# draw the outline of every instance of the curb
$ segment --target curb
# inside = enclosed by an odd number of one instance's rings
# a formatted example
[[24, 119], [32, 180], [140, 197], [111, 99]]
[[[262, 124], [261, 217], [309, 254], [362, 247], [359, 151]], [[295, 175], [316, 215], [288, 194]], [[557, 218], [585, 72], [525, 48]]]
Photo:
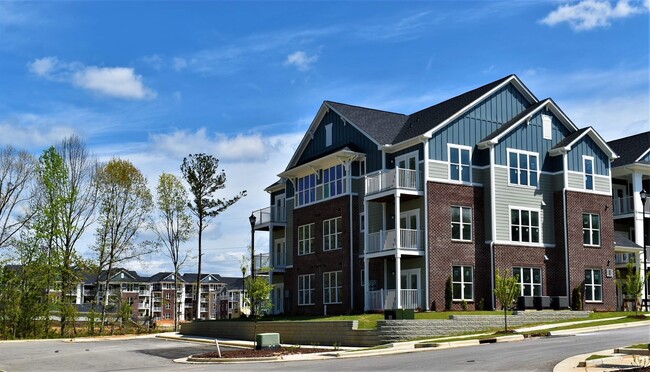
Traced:
[[640, 322], [624, 323], [614, 324], [608, 325], [587, 327], [581, 328], [553, 331], [551, 330], [548, 332], [550, 336], [571, 335], [582, 333], [586, 333], [591, 332], [608, 330], [624, 328], [632, 327], [645, 326], [650, 325], [650, 321], [638, 321]]

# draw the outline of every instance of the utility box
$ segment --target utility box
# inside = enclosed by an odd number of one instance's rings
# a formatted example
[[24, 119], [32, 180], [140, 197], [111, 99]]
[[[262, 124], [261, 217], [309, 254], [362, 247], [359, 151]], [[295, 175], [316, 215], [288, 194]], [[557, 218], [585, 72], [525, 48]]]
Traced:
[[276, 348], [280, 348], [280, 337], [279, 333], [261, 333], [256, 335], [256, 350], [265, 349]]
[[384, 310], [384, 314], [385, 320], [396, 320], [411, 319], [415, 319], [414, 310], [412, 309], [394, 309], [392, 310]]

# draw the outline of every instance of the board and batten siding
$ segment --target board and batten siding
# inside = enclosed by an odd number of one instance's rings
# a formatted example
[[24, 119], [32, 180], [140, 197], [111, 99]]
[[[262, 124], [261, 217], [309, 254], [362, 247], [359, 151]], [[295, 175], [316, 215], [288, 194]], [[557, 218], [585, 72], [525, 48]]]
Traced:
[[[377, 150], [377, 144], [370, 139], [357, 129], [354, 125], [344, 122], [341, 117], [332, 110], [329, 110], [323, 117], [315, 130], [313, 137], [309, 142], [300, 157], [296, 165], [299, 165], [321, 157], [326, 154], [336, 149], [341, 149], [346, 146], [351, 145], [356, 148], [354, 150], [362, 152], [366, 154], [366, 168], [368, 173], [381, 169], [382, 165], [381, 151]], [[332, 144], [326, 147], [326, 125], [332, 123]]]
[[499, 166], [495, 168], [495, 186], [496, 228], [497, 240], [502, 241], [510, 241], [510, 207], [517, 207], [540, 210], [541, 238], [541, 243], [546, 244], [554, 244], [553, 197], [555, 181], [557, 175], [553, 175], [546, 173], [541, 173], [539, 181], [539, 189], [530, 188], [508, 185], [508, 172], [507, 168]]
[[287, 218], [285, 242], [286, 246], [286, 266], [293, 266], [293, 253], [297, 251], [296, 244], [298, 243], [294, 241], [294, 207], [293, 198], [289, 199], [286, 199], [285, 203], [286, 207], [286, 220]]
[[443, 161], [447, 161], [447, 144], [455, 144], [473, 147], [472, 156], [472, 164], [479, 165], [487, 165], [485, 157], [481, 157], [485, 164], [477, 164], [475, 158], [476, 144], [480, 142], [495, 130], [532, 104], [511, 84], [510, 83], [474, 107], [461, 117], [453, 121], [442, 129], [434, 133], [429, 142], [429, 159]]
[[[569, 189], [580, 190], [585, 190], [586, 192], [590, 192], [593, 190], [586, 190], [584, 182], [584, 174], [575, 172], [567, 172], [568, 180], [568, 185]], [[597, 175], [594, 175], [593, 179], [594, 181], [594, 192], [603, 193], [609, 194], [611, 192], [610, 183], [610, 179], [611, 178]]]
[[549, 140], [543, 138], [542, 113], [538, 113], [532, 117], [529, 123], [523, 123], [511, 132], [506, 135], [495, 148], [495, 160], [496, 164], [506, 166], [508, 163], [508, 149], [519, 150], [534, 152], [539, 154], [540, 170], [547, 172], [556, 172], [562, 170], [562, 156], [551, 156], [547, 153], [568, 135], [569, 131], [553, 114], [549, 112], [545, 114], [552, 117], [552, 138]]
[[368, 225], [368, 229], [367, 233], [371, 233], [378, 232], [383, 229], [383, 208], [381, 203], [370, 202], [368, 205], [368, 209], [366, 212], [365, 216]]
[[609, 176], [609, 158], [589, 136], [584, 136], [578, 143], [574, 144], [572, 148], [568, 153], [568, 170], [578, 172], [583, 172], [583, 156], [590, 156], [594, 158], [593, 169], [595, 175]]

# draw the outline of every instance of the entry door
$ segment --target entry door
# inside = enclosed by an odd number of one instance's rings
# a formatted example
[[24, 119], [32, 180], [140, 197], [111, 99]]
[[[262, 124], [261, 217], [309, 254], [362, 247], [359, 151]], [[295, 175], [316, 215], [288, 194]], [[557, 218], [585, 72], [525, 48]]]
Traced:
[[628, 198], [627, 186], [623, 185], [619, 185], [616, 184], [612, 185], [614, 195], [614, 214], [622, 214], [632, 210], [633, 201], [632, 198]]
[[419, 224], [419, 209], [415, 209], [400, 213], [400, 247], [405, 248], [419, 248], [419, 230], [418, 232]]
[[285, 268], [286, 264], [286, 243], [284, 238], [276, 240], [275, 241], [273, 260], [273, 264], [275, 269], [281, 269]]
[[401, 304], [403, 308], [415, 308], [419, 307], [420, 301], [420, 293], [419, 289], [420, 277], [420, 269], [410, 269], [408, 270], [402, 270], [401, 274], [401, 278], [400, 282], [402, 291]]
[[401, 156], [396, 159], [397, 167], [401, 169], [412, 170], [412, 172], [408, 171], [404, 172], [400, 175], [400, 183], [399, 187], [402, 187], [416, 189], [417, 187], [417, 152], [413, 152], [406, 155]]
[[273, 309], [273, 314], [279, 314], [284, 312], [284, 288], [283, 284], [276, 284], [273, 289], [271, 299], [272, 297]]
[[279, 222], [286, 222], [285, 217], [285, 196], [283, 195], [278, 195], [275, 199], [275, 210], [274, 221]]

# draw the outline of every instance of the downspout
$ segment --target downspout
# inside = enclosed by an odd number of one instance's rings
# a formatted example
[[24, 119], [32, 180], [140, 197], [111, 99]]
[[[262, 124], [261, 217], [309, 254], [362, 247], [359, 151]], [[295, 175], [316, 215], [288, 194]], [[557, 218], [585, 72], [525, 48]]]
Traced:
[[427, 184], [428, 170], [429, 148], [429, 142], [425, 137], [423, 140], [423, 151], [424, 169], [422, 173], [422, 178], [421, 182], [423, 187], [424, 203], [424, 235], [423, 239], [425, 260], [425, 269], [426, 271], [424, 275], [425, 282], [425, 286], [424, 290], [425, 294], [425, 310], [429, 312], [430, 308], [429, 286], [430, 280], [429, 274], [430, 270], [429, 264], [428, 225], [429, 218], [428, 211], [428, 199]]
[[567, 200], [568, 178], [568, 156], [567, 152], [563, 152], [563, 166], [564, 170], [563, 172], [564, 180], [563, 197], [563, 201], [564, 235], [564, 243], [565, 265], [565, 291], [570, 307], [572, 304], [572, 297], [570, 291], [570, 277], [569, 264], [568, 241], [568, 213]]
[[353, 228], [354, 224], [353, 217], [353, 206], [352, 183], [352, 179], [351, 164], [352, 160], [347, 160], [345, 164], [346, 169], [348, 176], [348, 182], [349, 188], [348, 192], [349, 198], [349, 229], [350, 251], [350, 293], [350, 310], [354, 312], [354, 272], [353, 268], [354, 256], [353, 241], [354, 233]]
[[494, 291], [495, 287], [495, 258], [494, 243], [496, 240], [496, 199], [495, 182], [496, 184], [495, 175], [495, 151], [494, 146], [492, 143], [489, 147], [490, 157], [490, 187], [491, 229], [490, 252], [491, 273], [490, 277], [492, 297], [492, 306], [494, 311], [496, 308], [496, 300]]

